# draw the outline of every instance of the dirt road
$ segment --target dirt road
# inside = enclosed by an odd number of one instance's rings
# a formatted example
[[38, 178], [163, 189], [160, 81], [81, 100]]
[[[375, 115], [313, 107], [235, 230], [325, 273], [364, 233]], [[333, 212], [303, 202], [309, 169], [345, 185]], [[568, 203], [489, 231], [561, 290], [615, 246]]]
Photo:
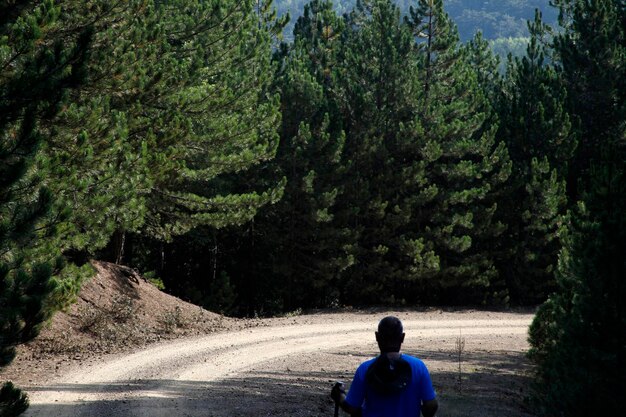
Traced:
[[[339, 379], [349, 382], [357, 364], [374, 355], [377, 350], [373, 334], [378, 320], [390, 312], [319, 314], [263, 321], [259, 327], [166, 343], [132, 354], [110, 358], [102, 363], [80, 365], [71, 372], [50, 383], [26, 387], [31, 396], [31, 407], [26, 415], [46, 417], [103, 416], [169, 417], [182, 416], [332, 416], [332, 405], [328, 397], [331, 381]], [[523, 355], [527, 348], [526, 335], [532, 316], [528, 314], [432, 311], [428, 312], [394, 312], [403, 320], [407, 336], [403, 351], [422, 358], [430, 368], [434, 384], [442, 403], [440, 416], [530, 416], [524, 411], [523, 398], [527, 389], [529, 365]], [[459, 338], [465, 341], [460, 372], [456, 342]]]

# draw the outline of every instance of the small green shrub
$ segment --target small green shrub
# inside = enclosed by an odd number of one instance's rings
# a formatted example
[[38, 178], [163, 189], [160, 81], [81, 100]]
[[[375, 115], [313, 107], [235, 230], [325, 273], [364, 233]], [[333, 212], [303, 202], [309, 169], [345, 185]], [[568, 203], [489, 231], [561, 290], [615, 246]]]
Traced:
[[148, 271], [141, 274], [144, 278], [158, 289], [162, 291], [166, 288], [163, 281], [160, 277], [156, 276], [156, 272], [154, 271]]
[[188, 323], [184, 318], [182, 314], [182, 310], [178, 305], [174, 309], [166, 311], [160, 318], [160, 322], [162, 323], [164, 332], [169, 333], [173, 333], [176, 329], [186, 327]]

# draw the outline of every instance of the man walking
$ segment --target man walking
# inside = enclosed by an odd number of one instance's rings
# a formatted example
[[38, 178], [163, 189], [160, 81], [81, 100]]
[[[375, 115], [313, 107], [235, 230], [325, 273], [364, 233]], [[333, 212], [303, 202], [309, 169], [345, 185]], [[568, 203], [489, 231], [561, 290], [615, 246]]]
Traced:
[[366, 361], [359, 366], [356, 372], [347, 397], [341, 384], [335, 384], [331, 392], [331, 397], [341, 408], [352, 416], [375, 417], [419, 417], [421, 412], [424, 417], [433, 417], [437, 411], [438, 405], [428, 370], [421, 360], [411, 356], [400, 353], [400, 349], [405, 337], [401, 321], [397, 317], [389, 316], [382, 319], [375, 334], [381, 354], [376, 358]]

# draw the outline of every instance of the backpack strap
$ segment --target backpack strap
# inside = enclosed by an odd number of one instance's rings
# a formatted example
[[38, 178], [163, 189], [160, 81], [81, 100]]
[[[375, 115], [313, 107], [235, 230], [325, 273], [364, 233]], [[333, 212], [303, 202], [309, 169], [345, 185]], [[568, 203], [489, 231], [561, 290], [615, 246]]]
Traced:
[[410, 364], [401, 357], [397, 359], [390, 359], [385, 355], [380, 355], [370, 366], [367, 371], [365, 377], [366, 382], [373, 390], [382, 395], [390, 395], [402, 392], [410, 384], [412, 377], [412, 370]]

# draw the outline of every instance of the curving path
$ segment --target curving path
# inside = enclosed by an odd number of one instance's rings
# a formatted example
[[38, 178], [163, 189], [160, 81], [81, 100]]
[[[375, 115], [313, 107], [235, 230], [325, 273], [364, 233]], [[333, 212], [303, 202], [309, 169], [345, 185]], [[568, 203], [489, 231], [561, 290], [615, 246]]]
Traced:
[[[95, 365], [85, 365], [51, 383], [36, 387], [27, 388], [31, 399], [31, 406], [26, 416], [54, 417], [101, 416], [173, 417], [178, 416], [255, 416], [254, 400], [241, 398], [249, 393], [250, 398], [272, 396], [299, 384], [305, 384], [310, 370], [298, 374], [298, 368], [304, 361], [336, 352], [374, 351], [373, 334], [377, 319], [385, 314], [367, 315], [327, 315], [315, 316], [311, 322], [279, 323], [268, 326], [189, 339], [163, 344]], [[500, 314], [493, 318], [476, 318], [471, 315], [458, 314], [454, 317], [424, 319], [421, 313], [405, 313], [403, 317], [408, 346], [419, 340], [441, 341], [448, 344], [461, 333], [467, 340], [487, 340], [504, 337], [518, 344], [525, 340], [531, 315]], [[348, 367], [341, 363], [330, 364], [329, 368], [348, 371], [361, 358], [355, 358]], [[247, 391], [240, 391], [229, 400], [233, 388], [225, 388], [234, 380]], [[266, 402], [262, 408], [267, 415], [274, 415], [271, 408], [272, 398], [259, 398]], [[290, 412], [284, 415], [323, 415], [321, 410], [302, 410], [301, 414]], [[333, 377], [333, 372], [322, 372], [315, 375], [320, 380]], [[341, 361], [342, 355], [334, 355], [335, 361]], [[265, 377], [259, 377], [259, 371], [265, 372]]]

